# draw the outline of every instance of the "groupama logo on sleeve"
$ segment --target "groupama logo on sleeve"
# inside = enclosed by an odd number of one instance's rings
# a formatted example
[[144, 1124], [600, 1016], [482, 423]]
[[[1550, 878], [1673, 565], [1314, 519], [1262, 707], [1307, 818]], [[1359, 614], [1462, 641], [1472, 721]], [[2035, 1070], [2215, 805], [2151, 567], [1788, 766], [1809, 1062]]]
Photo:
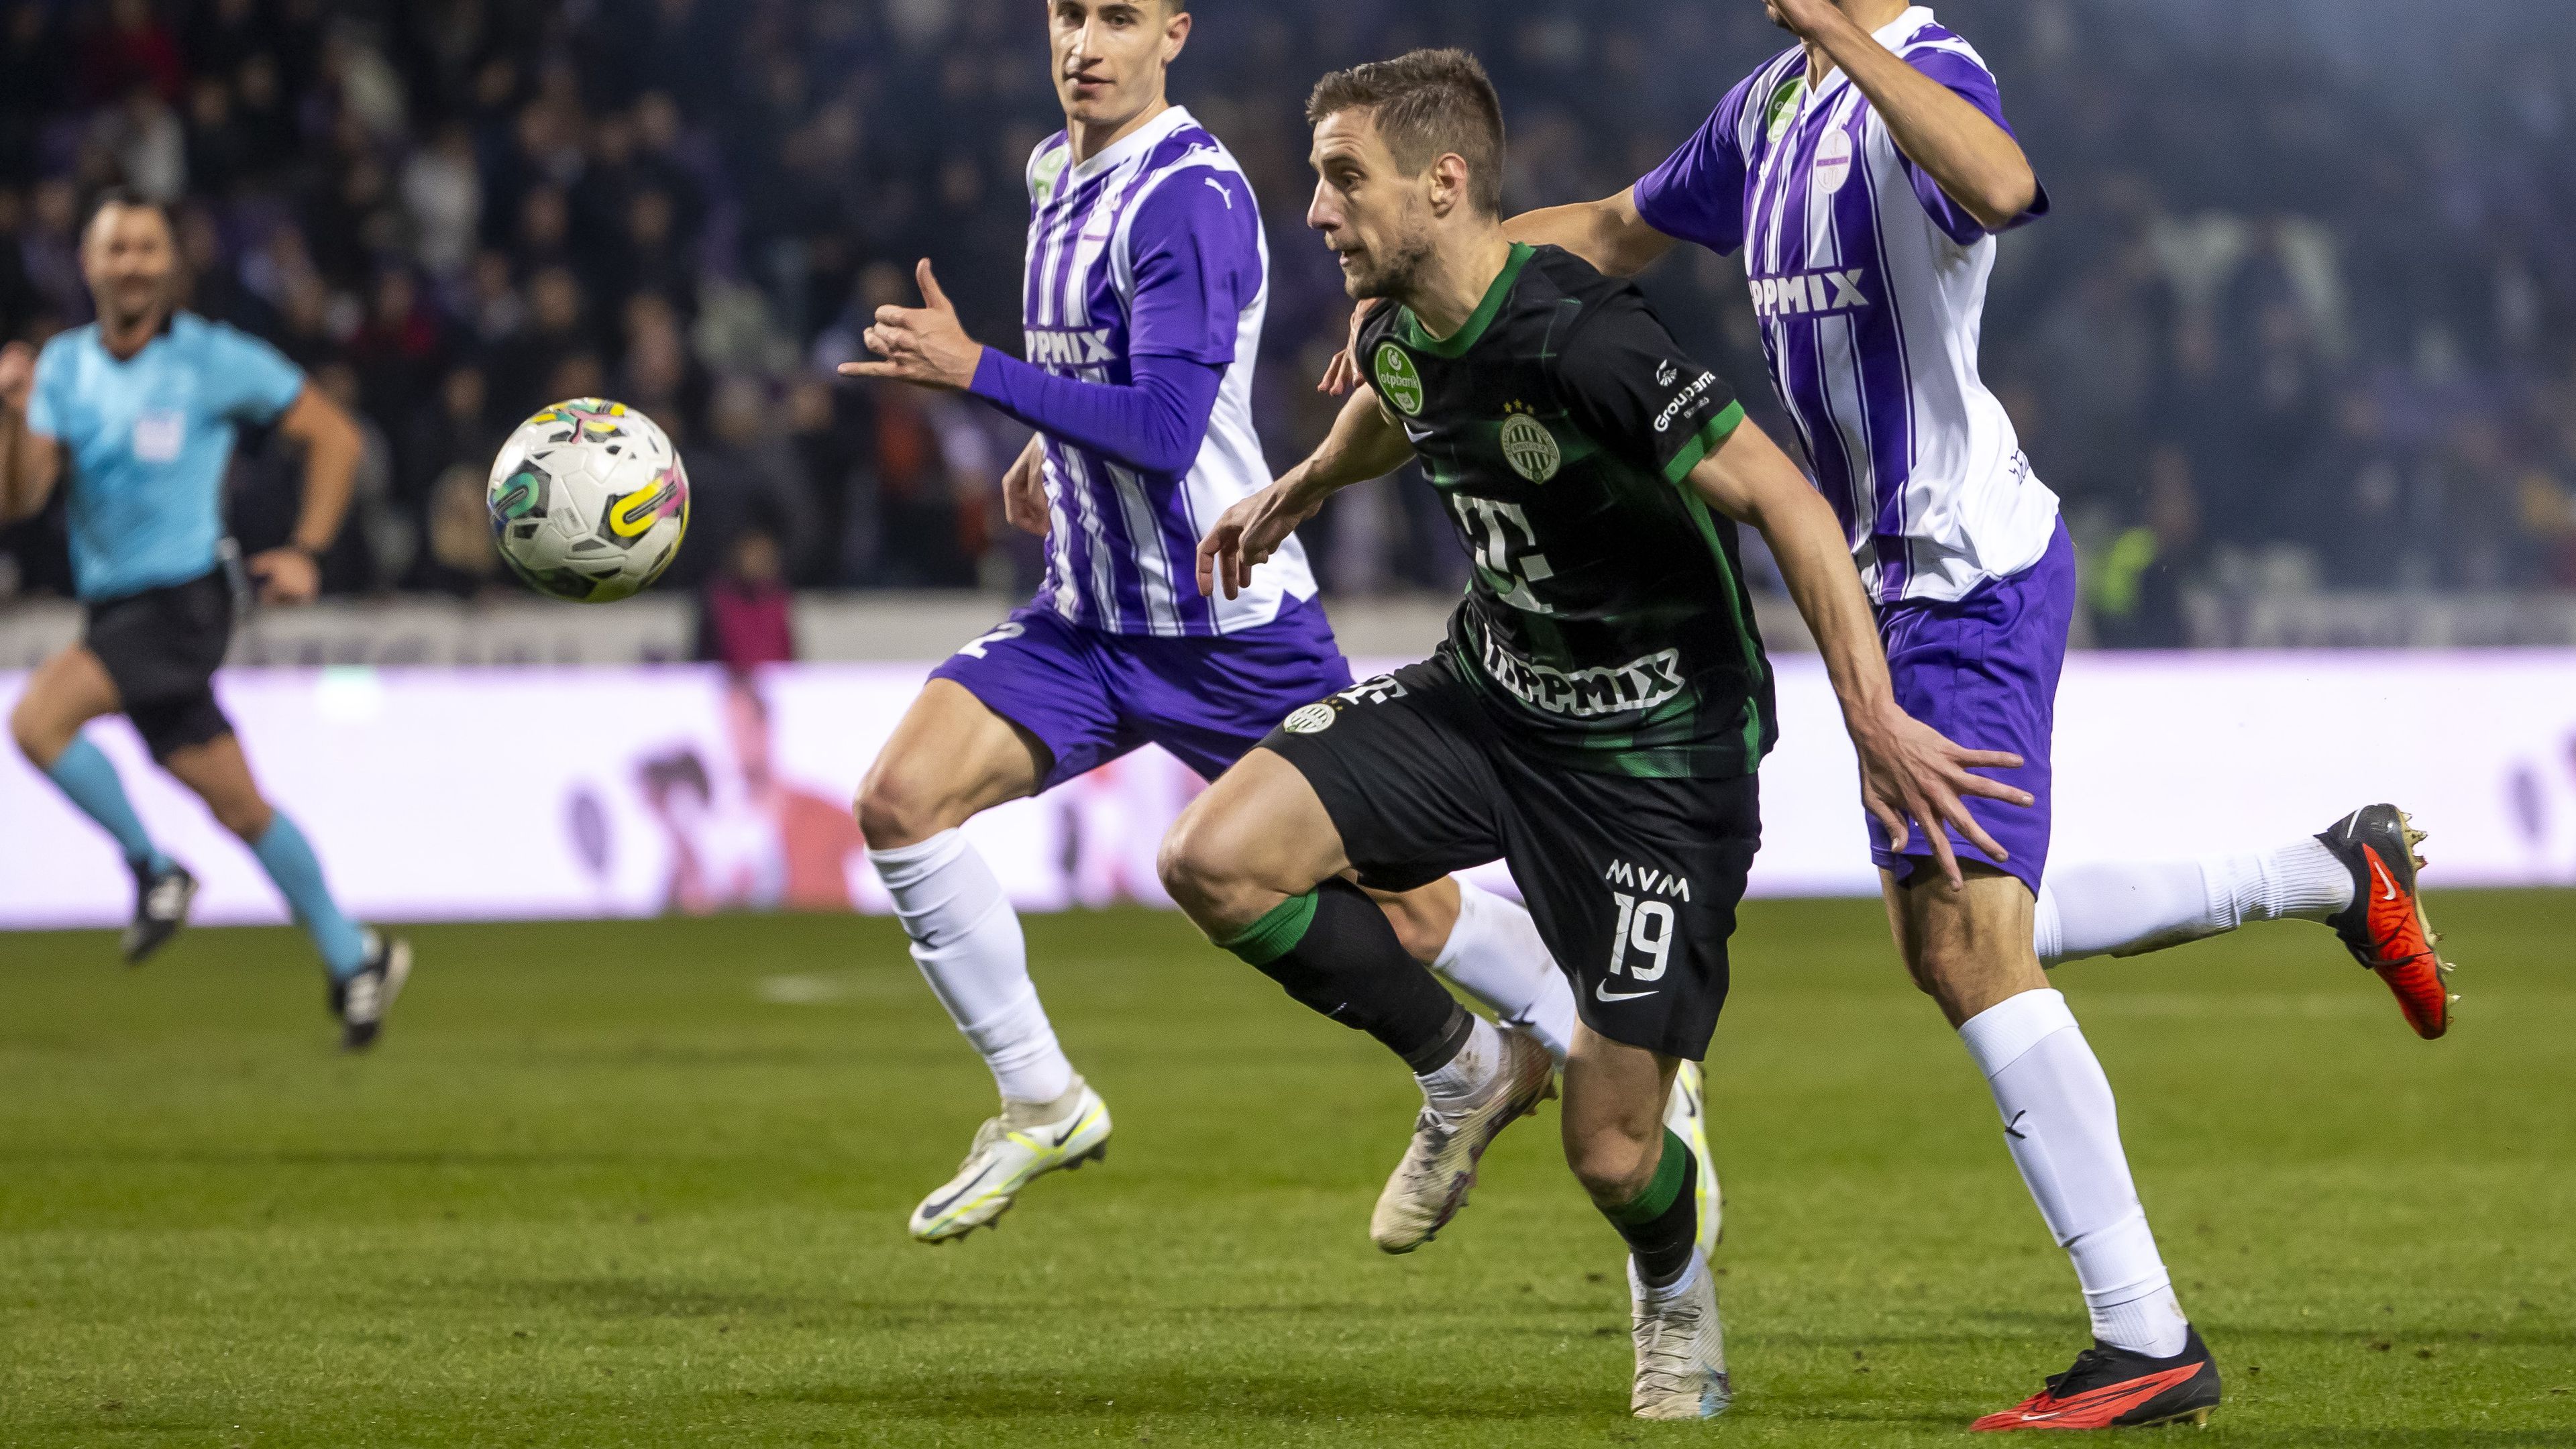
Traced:
[[1382, 342], [1374, 357], [1373, 370], [1379, 395], [1407, 415], [1418, 415], [1423, 404], [1423, 387], [1416, 366], [1403, 349], [1392, 341]]

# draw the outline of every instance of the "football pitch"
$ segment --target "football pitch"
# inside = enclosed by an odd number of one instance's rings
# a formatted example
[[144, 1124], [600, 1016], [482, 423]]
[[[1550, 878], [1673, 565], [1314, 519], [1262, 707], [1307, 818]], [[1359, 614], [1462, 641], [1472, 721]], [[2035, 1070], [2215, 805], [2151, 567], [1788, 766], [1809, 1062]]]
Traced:
[[[1500, 1140], [1469, 1208], [1433, 1245], [1400, 1260], [1373, 1251], [1364, 1226], [1419, 1099], [1368, 1039], [1315, 1018], [1172, 916], [1132, 911], [1031, 919], [1031, 953], [1061, 1034], [1117, 1117], [1107, 1163], [1040, 1181], [995, 1231], [932, 1250], [904, 1237], [905, 1212], [950, 1171], [992, 1103], [990, 1081], [921, 984], [891, 921], [808, 917], [416, 929], [420, 970], [372, 1059], [340, 1058], [303, 939], [283, 930], [197, 930], [131, 974], [106, 934], [0, 935], [0, 1443], [108, 1445], [663, 1444], [1898, 1444], [1954, 1440], [1968, 1419], [2030, 1393], [2084, 1341], [2074, 1282], [2010, 1166], [1990, 1098], [1932, 1007], [1901, 981], [1874, 901], [1749, 905], [1712, 1068], [1712, 1113], [1729, 1194], [1721, 1283], [1737, 1407], [1714, 1425], [1642, 1425], [1624, 1416], [1630, 1359], [1620, 1249], [1562, 1167], [1553, 1106]], [[2423, 1044], [2322, 929], [2294, 924], [2059, 974], [2120, 1092], [2127, 1143], [2184, 1303], [2218, 1354], [2229, 1397], [2199, 1444], [2576, 1446], [2576, 893], [2452, 893], [2433, 900], [2466, 996], [2450, 1038]]]

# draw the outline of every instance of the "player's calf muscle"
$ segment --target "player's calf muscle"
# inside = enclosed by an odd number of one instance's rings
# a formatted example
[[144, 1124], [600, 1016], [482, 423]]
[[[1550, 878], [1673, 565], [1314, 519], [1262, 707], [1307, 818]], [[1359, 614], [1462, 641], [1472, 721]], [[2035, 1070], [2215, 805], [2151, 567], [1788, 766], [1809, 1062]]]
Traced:
[[1654, 1175], [1663, 1150], [1663, 1109], [1675, 1064], [1648, 1051], [1612, 1041], [1581, 1025], [1567, 1063], [1562, 1138], [1568, 1165], [1596, 1203], [1610, 1208], [1631, 1201]]
[[1385, 912], [1407, 952], [1416, 959], [1430, 965], [1437, 958], [1455, 928], [1460, 914], [1459, 888], [1454, 878], [1445, 878], [1413, 891], [1398, 893], [1371, 890], [1369, 894]]

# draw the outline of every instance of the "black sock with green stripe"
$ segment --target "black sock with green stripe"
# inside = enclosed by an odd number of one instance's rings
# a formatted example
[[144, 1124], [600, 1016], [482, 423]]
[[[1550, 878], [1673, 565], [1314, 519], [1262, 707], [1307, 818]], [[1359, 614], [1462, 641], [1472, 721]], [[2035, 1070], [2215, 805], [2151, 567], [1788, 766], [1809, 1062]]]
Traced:
[[1371, 1034], [1402, 1058], [1418, 1076], [1447, 1064], [1467, 1041], [1474, 1020], [1404, 947], [1382, 910], [1362, 889], [1336, 878], [1281, 904], [1238, 934], [1218, 943], [1278, 982], [1291, 997], [1334, 1020]]
[[1667, 1129], [1663, 1134], [1661, 1159], [1647, 1185], [1627, 1205], [1602, 1211], [1629, 1245], [1641, 1279], [1650, 1289], [1669, 1285], [1687, 1271], [1696, 1242], [1696, 1160], [1686, 1142]]

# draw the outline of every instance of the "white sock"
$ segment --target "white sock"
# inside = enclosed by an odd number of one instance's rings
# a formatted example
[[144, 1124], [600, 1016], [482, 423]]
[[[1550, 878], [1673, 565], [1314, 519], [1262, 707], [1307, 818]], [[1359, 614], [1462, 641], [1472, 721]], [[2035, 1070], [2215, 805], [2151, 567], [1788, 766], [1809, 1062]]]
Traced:
[[1691, 1289], [1704, 1269], [1704, 1260], [1699, 1253], [1694, 1252], [1682, 1273], [1671, 1282], [1660, 1286], [1650, 1286], [1644, 1282], [1633, 1255], [1628, 1259], [1628, 1278], [1633, 1301], [1650, 1306], [1659, 1305], [1679, 1296]]
[[1069, 1090], [1074, 1077], [1028, 974], [1022, 928], [995, 875], [959, 831], [950, 829], [909, 847], [868, 852], [912, 941], [911, 953], [935, 994], [992, 1071], [1003, 1099], [1036, 1103], [1054, 1102]]
[[1576, 1006], [1570, 985], [1552, 958], [1525, 907], [1460, 879], [1460, 913], [1432, 968], [1493, 1012], [1499, 1020], [1530, 1033], [1561, 1063], [1568, 1052], [1576, 1019]]
[[1431, 1105], [1447, 1108], [1469, 1104], [1484, 1096], [1490, 1084], [1499, 1076], [1503, 1062], [1503, 1040], [1495, 1024], [1475, 1016], [1466, 1042], [1449, 1062], [1427, 1073], [1417, 1074], [1417, 1080]]
[[2243, 922], [2297, 918], [2321, 921], [2350, 905], [2354, 886], [2350, 871], [2323, 843], [2311, 836], [2267, 851], [2204, 858], [2201, 862], [2212, 917], [2226, 916], [2228, 930]]
[[1980, 1013], [1958, 1028], [1961, 1039], [1987, 1078], [2006, 1127], [2008, 1147], [2053, 1237], [2069, 1253], [2090, 1312], [2094, 1336], [2101, 1342], [2162, 1358], [2181, 1352], [2188, 1330], [2137, 1194], [2119, 1137], [2115, 1102], [2106, 1077], [2060, 992], [2046, 988], [2019, 994]]
[[2205, 857], [2196, 861], [2090, 864], [2053, 868], [2043, 882], [2035, 915], [2035, 943], [2042, 962], [2050, 964], [2100, 955], [2131, 956], [2234, 930], [2247, 922], [2295, 918], [2321, 921], [2351, 904], [2352, 882], [2348, 870], [2320, 841], [2307, 837], [2272, 850]]

